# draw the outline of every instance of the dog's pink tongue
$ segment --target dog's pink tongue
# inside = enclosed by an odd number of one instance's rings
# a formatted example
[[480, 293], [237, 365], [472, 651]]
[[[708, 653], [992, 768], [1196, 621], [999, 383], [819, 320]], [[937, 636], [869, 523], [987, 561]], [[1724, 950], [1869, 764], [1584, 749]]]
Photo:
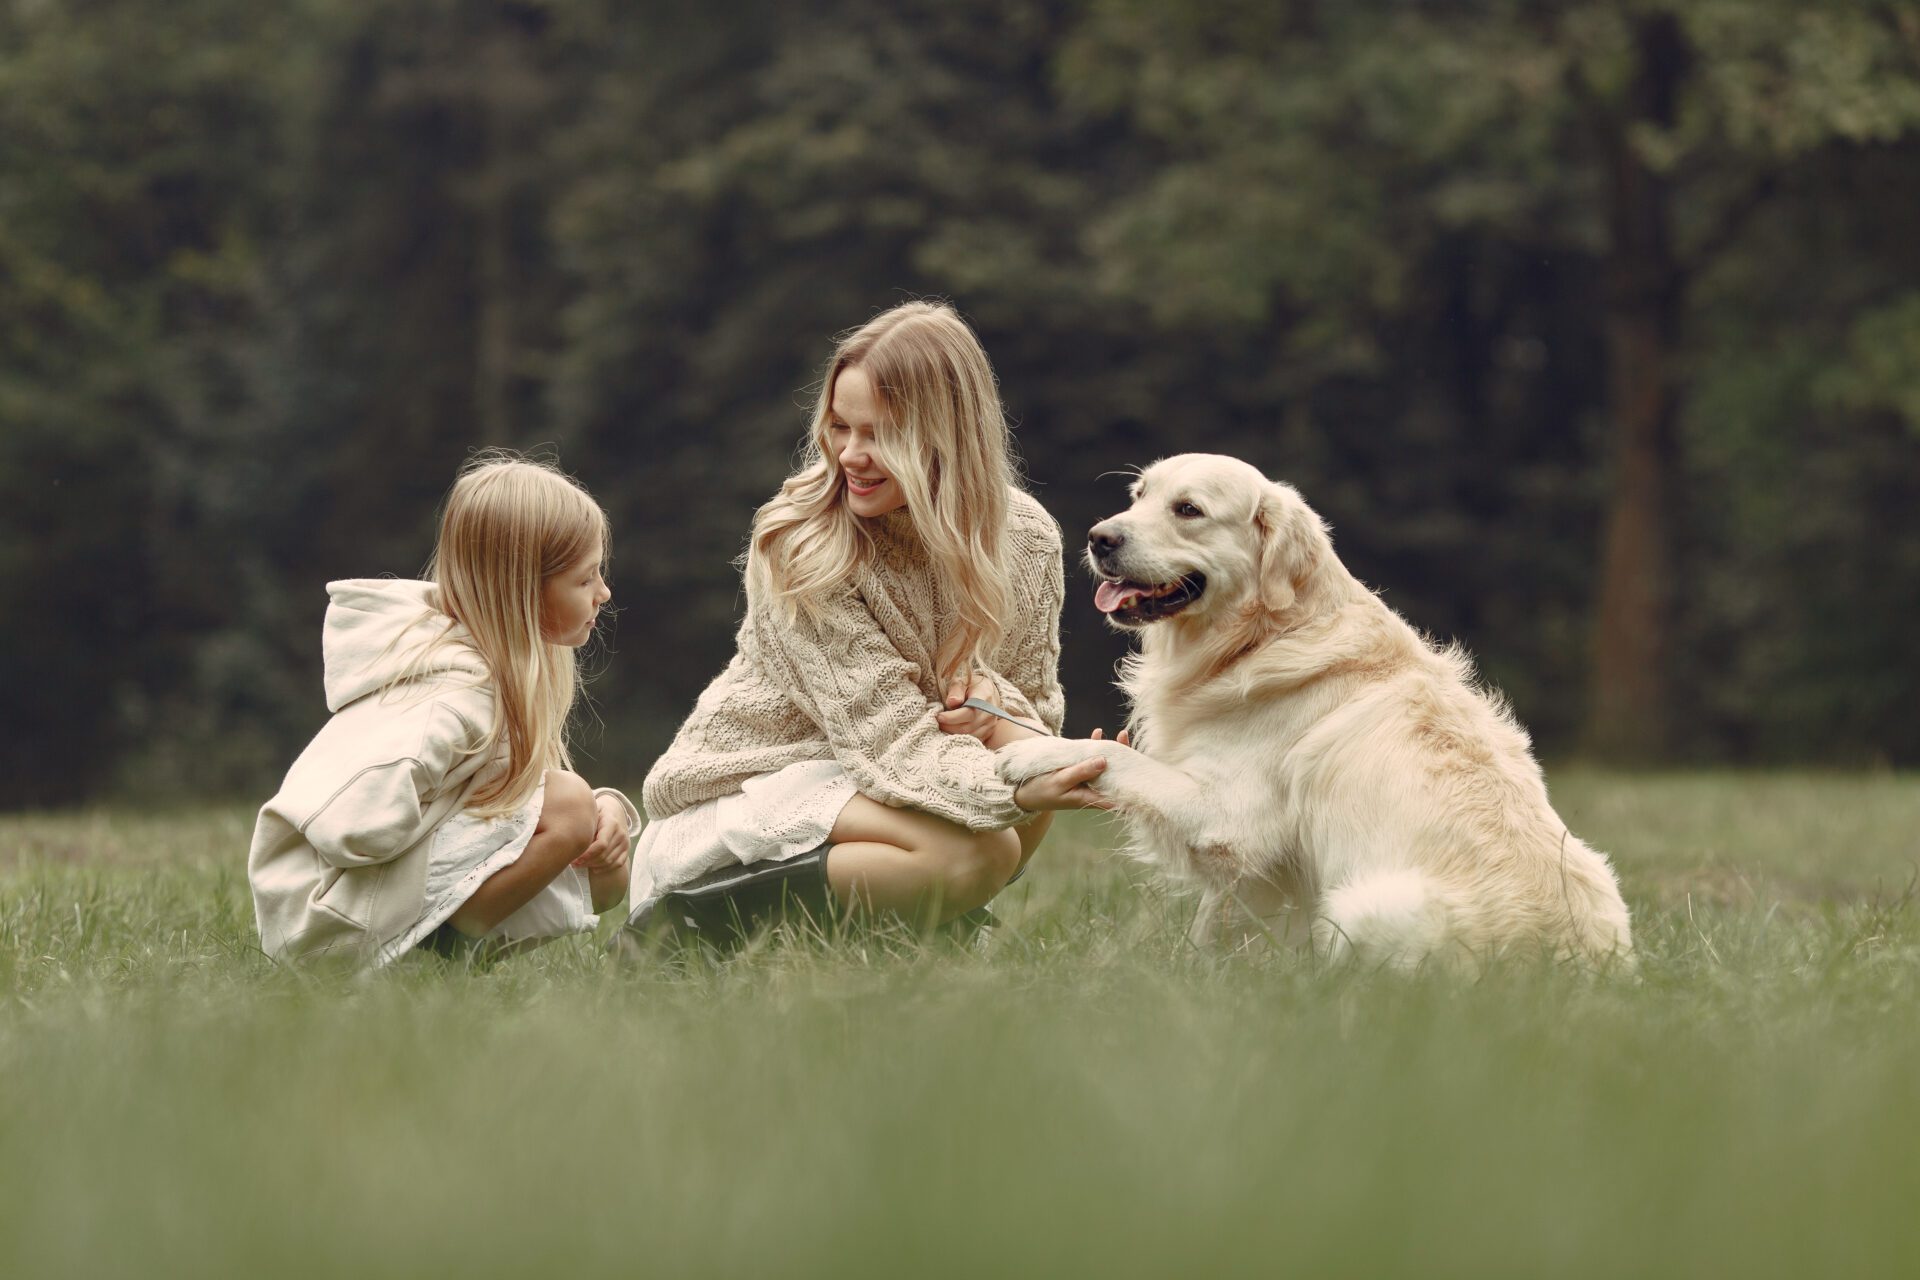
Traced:
[[1112, 581], [1102, 581], [1097, 586], [1095, 596], [1096, 607], [1103, 613], [1111, 613], [1122, 607], [1132, 599], [1142, 593], [1139, 588]]

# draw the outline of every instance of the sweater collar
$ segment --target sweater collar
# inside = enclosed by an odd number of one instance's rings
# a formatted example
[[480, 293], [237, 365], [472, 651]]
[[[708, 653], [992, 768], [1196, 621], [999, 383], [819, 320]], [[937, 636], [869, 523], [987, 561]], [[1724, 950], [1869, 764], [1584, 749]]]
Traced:
[[910, 515], [904, 507], [881, 516], [862, 519], [863, 526], [884, 558], [891, 562], [907, 559], [920, 559], [925, 557], [924, 544]]

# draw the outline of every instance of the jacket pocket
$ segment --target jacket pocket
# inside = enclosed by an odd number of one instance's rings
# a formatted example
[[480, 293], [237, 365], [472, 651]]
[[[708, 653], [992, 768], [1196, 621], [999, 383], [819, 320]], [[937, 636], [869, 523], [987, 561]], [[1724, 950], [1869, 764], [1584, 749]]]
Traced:
[[288, 944], [289, 953], [302, 960], [339, 957], [359, 964], [371, 959], [380, 942], [375, 926], [377, 910], [393, 868], [389, 863], [343, 870], [329, 867], [310, 903], [307, 928]]

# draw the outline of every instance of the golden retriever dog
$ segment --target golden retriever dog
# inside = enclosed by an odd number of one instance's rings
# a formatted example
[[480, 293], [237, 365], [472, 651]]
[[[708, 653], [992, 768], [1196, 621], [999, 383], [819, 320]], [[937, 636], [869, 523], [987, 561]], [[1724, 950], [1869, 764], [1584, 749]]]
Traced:
[[1132, 507], [1091, 529], [1086, 559], [1098, 581], [1094, 602], [1115, 627], [1142, 632], [1141, 648], [1123, 663], [1121, 684], [1132, 700], [1131, 747], [1112, 740], [1029, 738], [999, 751], [999, 772], [1014, 784], [1103, 753], [1109, 767], [1091, 786], [1127, 820], [1136, 855], [1203, 891], [1195, 935], [1201, 940], [1310, 942], [1321, 955], [1372, 966], [1473, 965], [1505, 954], [1629, 962], [1629, 917], [1607, 858], [1572, 835], [1552, 807], [1528, 738], [1498, 696], [1480, 688], [1464, 652], [1432, 645], [1350, 574], [1335, 555], [1326, 526], [1293, 489], [1228, 456], [1188, 454], [1154, 463], [1132, 485]]

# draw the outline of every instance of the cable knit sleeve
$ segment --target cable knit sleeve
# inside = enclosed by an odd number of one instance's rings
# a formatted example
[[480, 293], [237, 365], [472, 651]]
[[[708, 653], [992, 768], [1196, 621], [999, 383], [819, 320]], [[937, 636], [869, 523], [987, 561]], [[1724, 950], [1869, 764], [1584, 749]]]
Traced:
[[1016, 599], [1028, 603], [1018, 613], [996, 657], [996, 667], [985, 672], [1001, 690], [1000, 706], [1019, 717], [1037, 719], [1055, 734], [1062, 732], [1066, 701], [1058, 676], [1060, 652], [1059, 626], [1064, 602], [1064, 580], [1061, 537], [1057, 524], [1031, 498], [1026, 500], [1027, 511], [1016, 520], [1011, 548]]
[[973, 736], [943, 733], [934, 718], [936, 708], [917, 684], [918, 669], [903, 658], [882, 630], [858, 592], [851, 589], [792, 620], [770, 616], [773, 611], [750, 602], [743, 638], [749, 638], [760, 664], [784, 685], [787, 694], [825, 733], [835, 757], [862, 793], [889, 806], [917, 808], [973, 830], [1002, 829], [1030, 817], [1013, 802], [1011, 789], [997, 777], [991, 752]]

